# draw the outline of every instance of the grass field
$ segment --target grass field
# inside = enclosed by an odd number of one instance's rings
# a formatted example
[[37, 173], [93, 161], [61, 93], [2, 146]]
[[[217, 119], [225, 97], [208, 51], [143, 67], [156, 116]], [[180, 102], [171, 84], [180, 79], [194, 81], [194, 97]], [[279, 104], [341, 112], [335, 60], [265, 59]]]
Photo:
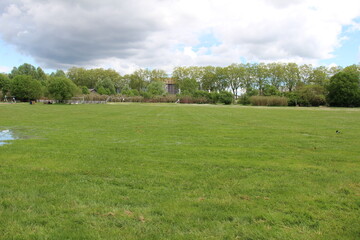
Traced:
[[203, 105], [146, 104], [82, 105], [2, 104], [0, 108], [0, 130], [11, 129], [22, 138], [0, 147], [0, 239], [218, 239], [360, 239], [360, 109], [296, 108], [274, 108]]

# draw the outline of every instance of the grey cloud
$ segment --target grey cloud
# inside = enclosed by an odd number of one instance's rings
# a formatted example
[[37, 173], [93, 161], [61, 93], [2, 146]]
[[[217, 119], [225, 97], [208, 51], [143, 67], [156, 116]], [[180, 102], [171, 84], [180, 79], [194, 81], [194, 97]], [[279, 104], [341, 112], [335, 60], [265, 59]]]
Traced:
[[61, 66], [70, 64], [79, 65], [98, 59], [109, 57], [126, 58], [135, 54], [137, 50], [144, 48], [148, 36], [153, 32], [160, 31], [163, 27], [161, 21], [149, 11], [149, 4], [144, 1], [135, 2], [127, 1], [78, 1], [74, 5], [72, 1], [46, 1], [30, 1], [13, 3], [21, 12], [20, 16], [16, 15], [12, 16], [10, 10], [2, 5], [2, 13], [0, 17], [1, 33], [4, 39], [13, 44], [22, 52], [32, 56], [47, 67], [55, 68]]

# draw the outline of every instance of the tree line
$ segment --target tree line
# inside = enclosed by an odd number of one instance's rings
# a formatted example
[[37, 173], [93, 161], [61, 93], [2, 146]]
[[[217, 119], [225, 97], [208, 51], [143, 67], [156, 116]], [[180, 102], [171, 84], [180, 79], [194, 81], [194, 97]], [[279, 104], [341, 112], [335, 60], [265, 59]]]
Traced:
[[[237, 102], [243, 104], [249, 104], [254, 96], [265, 97], [286, 97], [288, 105], [317, 106], [321, 105], [342, 106], [360, 106], [360, 65], [353, 65], [343, 68], [338, 66], [329, 68], [324, 66], [314, 67], [309, 64], [299, 65], [295, 63], [246, 63], [232, 64], [226, 67], [205, 66], [175, 67], [170, 75], [161, 69], [139, 69], [130, 74], [122, 75], [111, 69], [87, 69], [75, 67], [69, 69], [65, 72], [60, 70], [47, 74], [39, 67], [35, 67], [30, 64], [24, 63], [18, 67], [14, 67], [10, 73], [0, 75], [0, 87], [3, 97], [12, 96], [19, 100], [24, 101], [36, 99], [43, 97], [53, 98], [60, 101], [82, 94], [89, 94], [91, 90], [101, 95], [139, 96], [146, 98], [167, 95], [165, 84], [170, 82], [175, 84], [180, 91], [178, 95], [208, 99], [214, 102], [221, 98], [231, 98], [231, 102]], [[230, 103], [229, 100], [223, 102]]]

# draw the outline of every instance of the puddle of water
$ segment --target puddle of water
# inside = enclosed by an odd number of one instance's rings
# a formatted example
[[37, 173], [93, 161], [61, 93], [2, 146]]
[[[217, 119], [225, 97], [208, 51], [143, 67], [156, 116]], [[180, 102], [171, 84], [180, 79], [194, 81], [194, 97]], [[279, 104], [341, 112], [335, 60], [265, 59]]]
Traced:
[[1, 131], [0, 132], [0, 146], [6, 144], [10, 143], [8, 142], [7, 141], [15, 140], [16, 138], [14, 136], [12, 131], [8, 130], [3, 130]]

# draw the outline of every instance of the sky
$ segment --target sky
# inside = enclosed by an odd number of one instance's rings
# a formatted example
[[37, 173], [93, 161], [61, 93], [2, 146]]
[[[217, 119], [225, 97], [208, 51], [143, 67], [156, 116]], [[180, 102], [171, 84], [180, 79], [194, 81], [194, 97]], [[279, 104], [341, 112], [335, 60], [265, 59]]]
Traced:
[[0, 72], [9, 72], [15, 66], [27, 63], [43, 68], [46, 72], [73, 67], [98, 68], [112, 68], [124, 75], [140, 68], [161, 69], [170, 73], [175, 66], [227, 66], [233, 63], [260, 62], [295, 62], [299, 64], [334, 65], [346, 66], [360, 63], [360, 0], [352, 0], [195, 0], [76, 0], [0, 0]]

